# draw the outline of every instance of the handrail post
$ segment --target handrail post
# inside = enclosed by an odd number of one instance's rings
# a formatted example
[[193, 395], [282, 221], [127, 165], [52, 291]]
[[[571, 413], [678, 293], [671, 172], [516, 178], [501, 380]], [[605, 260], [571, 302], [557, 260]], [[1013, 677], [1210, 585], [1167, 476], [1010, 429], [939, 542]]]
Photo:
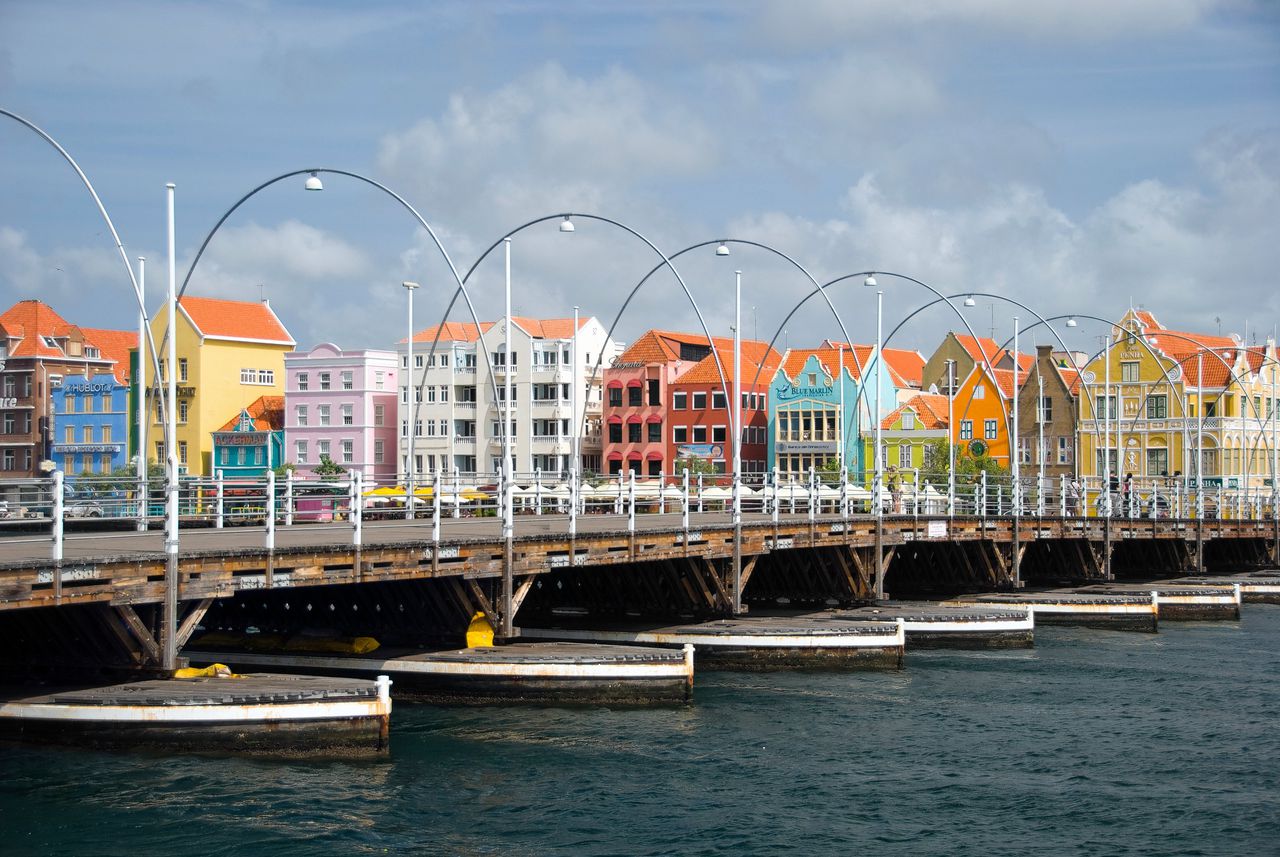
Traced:
[[808, 518], [810, 523], [814, 522], [816, 514], [816, 504], [818, 496], [815, 483], [816, 481], [816, 470], [812, 464], [809, 469], [808, 492]]
[[287, 528], [293, 525], [294, 511], [294, 472], [292, 468], [287, 468], [285, 475], [285, 497], [284, 524]]
[[636, 494], [635, 489], [635, 469], [628, 469], [628, 532], [635, 533], [636, 514], [635, 505]]
[[217, 469], [215, 473], [215, 528], [220, 529], [224, 527], [225, 511], [224, 475], [223, 470]]
[[542, 472], [540, 467], [535, 468], [535, 481], [534, 485], [535, 499], [535, 516], [542, 516], [542, 507], [541, 476]]
[[437, 468], [432, 475], [432, 540], [434, 544], [438, 545], [440, 538], [441, 516], [441, 497], [442, 487], [441, 472]]
[[148, 482], [145, 472], [145, 465], [144, 463], [143, 475], [139, 477], [137, 495], [138, 500], [136, 513], [137, 513], [136, 531], [141, 532], [146, 532], [148, 528], [149, 497], [148, 492]]
[[273, 551], [275, 547], [275, 474], [273, 470], [267, 470], [266, 479], [264, 504], [265, 520], [265, 546], [268, 551]]
[[[52, 475], [51, 488], [51, 496], [52, 506], [51, 510], [52, 528], [51, 534], [52, 546], [52, 561], [59, 564], [63, 561], [64, 541], [64, 473], [60, 470], [55, 470]], [[55, 567], [55, 574], [58, 575], [57, 586], [60, 591], [60, 570]]]
[[358, 469], [352, 469], [349, 483], [350, 507], [349, 516], [352, 524], [353, 538], [353, 546], [357, 548], [362, 547], [363, 523], [363, 507], [362, 472]]
[[690, 476], [688, 468], [683, 468], [682, 483], [682, 491], [683, 495], [682, 504], [682, 525], [685, 535], [685, 543], [687, 547], [689, 537], [690, 515], [689, 516], [690, 482]]
[[577, 528], [578, 502], [578, 476], [576, 467], [571, 467], [569, 473], [569, 489], [570, 493], [569, 500], [569, 533], [571, 537], [575, 537]]

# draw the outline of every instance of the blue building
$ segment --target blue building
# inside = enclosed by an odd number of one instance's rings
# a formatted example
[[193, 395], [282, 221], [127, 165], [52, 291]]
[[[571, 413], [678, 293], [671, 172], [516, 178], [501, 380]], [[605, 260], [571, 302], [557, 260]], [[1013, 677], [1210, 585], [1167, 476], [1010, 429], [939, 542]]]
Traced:
[[69, 476], [85, 473], [104, 474], [126, 465], [129, 434], [128, 385], [110, 373], [91, 375], [65, 375], [60, 385], [51, 391], [53, 413], [52, 456], [56, 466]]
[[213, 460], [215, 472], [221, 470], [225, 479], [263, 479], [268, 471], [284, 463], [284, 396], [262, 396], [244, 408], [218, 431], [213, 432]]
[[[871, 383], [858, 399], [862, 376], [870, 369], [874, 376], [874, 348], [870, 346], [841, 344], [825, 340], [817, 349], [789, 349], [770, 385], [768, 409], [768, 467], [777, 469], [783, 481], [807, 479], [810, 468], [821, 470], [843, 450], [844, 464], [855, 476], [867, 467], [860, 432], [874, 410], [875, 390]], [[886, 362], [880, 399], [883, 413], [887, 415], [897, 407], [897, 375]]]

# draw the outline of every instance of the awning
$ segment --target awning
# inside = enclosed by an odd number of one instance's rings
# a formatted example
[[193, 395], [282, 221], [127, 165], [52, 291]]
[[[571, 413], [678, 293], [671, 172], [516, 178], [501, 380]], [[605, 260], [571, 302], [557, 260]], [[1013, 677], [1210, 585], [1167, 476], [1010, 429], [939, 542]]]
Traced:
[[647, 460], [652, 461], [661, 461], [663, 458], [663, 453], [659, 451], [649, 451], [646, 456]]
[[612, 424], [619, 424], [623, 422], [623, 418], [615, 414], [611, 414], [606, 418], [606, 422]]
[[613, 389], [620, 389], [624, 386], [621, 381], [616, 379], [612, 379], [605, 384], [606, 388]]
[[655, 413], [656, 414], [651, 414], [646, 418], [645, 422], [650, 423], [661, 423], [663, 419], [661, 414]]
[[643, 383], [641, 379], [633, 378], [626, 382], [626, 387], [642, 387]]
[[626, 417], [626, 422], [631, 423], [639, 423], [643, 421], [640, 416], [636, 414], [631, 414]]
[[606, 458], [610, 461], [621, 461], [623, 457], [621, 453], [616, 451], [614, 451], [607, 454]]

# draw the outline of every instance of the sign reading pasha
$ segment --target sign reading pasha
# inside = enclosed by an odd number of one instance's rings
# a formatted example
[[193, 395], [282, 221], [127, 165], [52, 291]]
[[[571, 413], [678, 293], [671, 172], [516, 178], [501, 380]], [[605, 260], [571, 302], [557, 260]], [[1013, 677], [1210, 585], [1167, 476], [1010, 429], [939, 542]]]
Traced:
[[827, 399], [832, 396], [832, 386], [801, 386], [793, 384], [788, 381], [784, 381], [777, 388], [776, 396], [777, 400], [783, 402], [803, 398], [812, 398]]

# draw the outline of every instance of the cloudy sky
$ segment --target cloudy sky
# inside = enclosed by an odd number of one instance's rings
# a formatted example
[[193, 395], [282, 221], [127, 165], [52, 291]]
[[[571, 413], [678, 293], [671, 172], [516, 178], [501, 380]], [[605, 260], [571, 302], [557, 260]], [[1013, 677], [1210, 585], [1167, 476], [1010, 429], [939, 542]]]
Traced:
[[[989, 292], [1020, 300], [1046, 315], [1072, 312], [1116, 318], [1131, 303], [1145, 305], [1170, 326], [1269, 335], [1280, 316], [1280, 9], [1265, 0], [764, 0], [760, 2], [599, 2], [524, 0], [484, 2], [31, 2], [0, 0], [0, 106], [41, 125], [76, 157], [101, 194], [131, 257], [147, 255], [150, 305], [164, 288], [164, 183], [178, 184], [179, 277], [217, 219], [245, 193], [284, 172], [321, 166], [366, 175], [397, 191], [423, 214], [462, 273], [502, 235], [528, 221], [570, 210], [622, 222], [668, 253], [720, 237], [762, 243], [791, 256], [821, 282], [864, 269], [904, 272], [948, 293]], [[271, 300], [301, 345], [329, 339], [347, 347], [389, 347], [406, 332], [404, 279], [421, 281], [414, 312], [420, 328], [441, 317], [454, 283], [436, 246], [395, 201], [355, 179], [326, 175], [324, 193], [305, 193], [298, 177], [257, 192], [220, 229], [191, 277], [192, 294]], [[0, 303], [39, 296], [73, 322], [132, 328], [136, 312], [123, 267], [87, 194], [53, 149], [19, 124], [0, 116]], [[574, 235], [559, 234], [553, 221], [518, 232], [511, 250], [516, 309], [527, 315], [568, 316], [574, 304], [608, 321], [658, 258], [642, 240], [605, 222], [580, 219]], [[728, 260], [703, 247], [675, 261], [714, 333], [732, 324], [733, 270], [743, 271], [744, 330], [767, 340], [811, 285], [805, 274], [764, 250], [738, 244]], [[618, 328], [626, 341], [650, 326], [697, 330], [696, 318], [674, 277], [662, 274], [643, 286]], [[874, 296], [855, 278], [831, 289], [832, 300], [853, 339], [874, 339]], [[816, 299], [795, 314], [778, 342], [799, 345], [841, 333], [829, 310]], [[502, 264], [499, 251], [479, 265], [469, 282], [482, 317], [502, 312]], [[904, 326], [898, 342], [926, 351], [957, 321], [934, 307]], [[918, 286], [884, 277], [886, 331], [931, 296]], [[977, 330], [1009, 336], [1015, 309], [981, 297], [969, 318]], [[1080, 326], [1076, 346], [1099, 332]]]

